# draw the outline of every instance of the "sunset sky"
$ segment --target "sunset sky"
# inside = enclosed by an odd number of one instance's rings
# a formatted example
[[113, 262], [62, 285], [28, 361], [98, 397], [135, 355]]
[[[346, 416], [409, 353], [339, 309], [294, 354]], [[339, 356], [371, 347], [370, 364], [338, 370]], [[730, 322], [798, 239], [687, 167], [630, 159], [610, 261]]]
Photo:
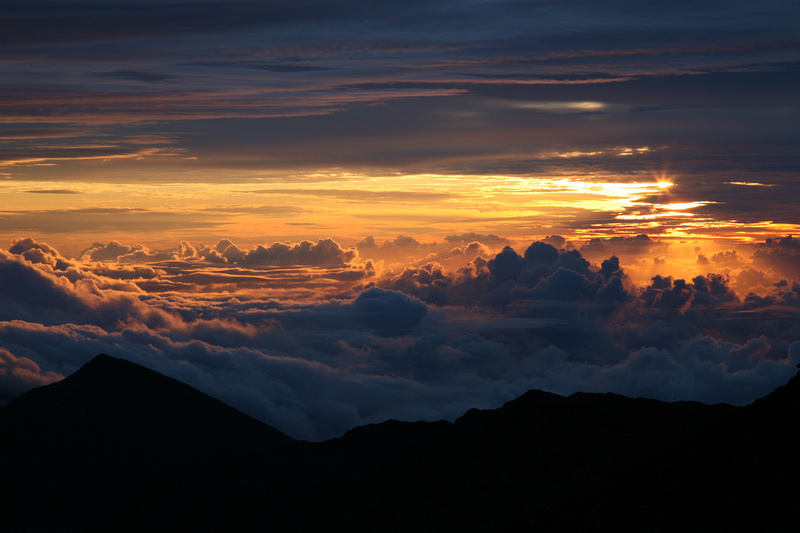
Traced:
[[471, 407], [495, 407], [533, 387], [565, 394], [584, 389], [660, 398], [747, 403], [787, 381], [800, 359], [800, 250], [800, 166], [800, 5], [795, 1], [415, 1], [85, 0], [7, 0], [0, 9], [0, 402], [69, 374], [100, 352], [133, 360], [195, 386], [296, 437], [316, 440], [337, 436], [356, 425], [388, 419], [452, 419]]

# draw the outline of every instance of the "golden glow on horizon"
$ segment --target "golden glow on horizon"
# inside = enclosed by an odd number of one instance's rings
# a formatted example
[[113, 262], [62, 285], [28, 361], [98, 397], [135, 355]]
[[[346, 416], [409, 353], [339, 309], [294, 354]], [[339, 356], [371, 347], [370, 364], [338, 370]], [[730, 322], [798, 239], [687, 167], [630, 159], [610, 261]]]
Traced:
[[407, 234], [423, 242], [439, 241], [448, 235], [472, 231], [522, 240], [553, 233], [571, 239], [647, 234], [672, 238], [718, 238], [747, 241], [800, 232], [800, 226], [763, 221], [744, 227], [734, 220], [717, 220], [702, 211], [709, 201], [664, 201], [676, 184], [664, 173], [651, 179], [624, 181], [619, 177], [592, 175], [545, 177], [422, 174], [370, 175], [333, 171], [297, 176], [273, 177], [259, 181], [251, 178], [234, 183], [123, 183], [4, 181], [0, 186], [6, 201], [0, 211], [0, 235], [7, 243], [14, 238], [32, 236], [46, 241], [76, 243], [115, 239], [157, 246], [173, 245], [182, 240], [213, 242], [225, 237], [247, 244], [332, 237], [351, 244], [370, 235], [383, 240]]

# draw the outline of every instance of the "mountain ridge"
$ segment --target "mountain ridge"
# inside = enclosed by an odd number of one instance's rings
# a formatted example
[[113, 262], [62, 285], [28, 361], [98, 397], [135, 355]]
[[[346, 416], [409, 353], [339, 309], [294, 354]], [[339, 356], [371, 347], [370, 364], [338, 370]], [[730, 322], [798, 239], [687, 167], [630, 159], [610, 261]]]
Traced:
[[[386, 422], [354, 428], [338, 438], [316, 443], [295, 440], [171, 378], [122, 359], [100, 355], [65, 380], [31, 391], [0, 410], [0, 462], [7, 480], [0, 491], [5, 531], [90, 531], [177, 527], [204, 530], [265, 528], [281, 531], [390, 531], [458, 529], [465, 531], [515, 531], [539, 527], [560, 532], [607, 526], [620, 530], [637, 529], [644, 523], [654, 530], [775, 527], [792, 513], [775, 505], [775, 490], [788, 500], [800, 496], [797, 480], [800, 469], [772, 450], [794, 450], [800, 443], [794, 431], [800, 404], [800, 378], [794, 376], [786, 385], [747, 406], [662, 401], [598, 393], [577, 393], [567, 397], [534, 389], [494, 410], [471, 409], [453, 422]], [[734, 499], [748, 501], [748, 507], [731, 506]]]

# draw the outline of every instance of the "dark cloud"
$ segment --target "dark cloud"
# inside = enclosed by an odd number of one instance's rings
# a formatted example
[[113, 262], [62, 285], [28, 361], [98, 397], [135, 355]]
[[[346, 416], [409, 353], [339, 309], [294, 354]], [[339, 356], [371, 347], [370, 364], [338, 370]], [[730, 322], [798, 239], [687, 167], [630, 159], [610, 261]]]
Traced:
[[[230, 165], [251, 165], [259, 167], [374, 168], [408, 171], [409, 167], [489, 174], [488, 167], [525, 174], [548, 165], [541, 160], [542, 150], [583, 150], [587, 167], [603, 167], [610, 171], [641, 172], [643, 159], [612, 156], [614, 146], [669, 146], [669, 159], [741, 170], [770, 161], [797, 169], [789, 147], [794, 145], [796, 118], [790, 112], [756, 113], [757, 108], [794, 103], [797, 39], [790, 23], [797, 10], [784, 4], [779, 10], [701, 2], [690, 18], [664, 15], [658, 8], [643, 10], [633, 1], [617, 12], [578, 2], [563, 2], [553, 9], [526, 2], [475, 3], [417, 2], [332, 3], [239, 1], [235, 2], [86, 2], [60, 7], [47, 2], [22, 3], [3, 10], [3, 41], [22, 62], [49, 68], [66, 83], [36, 84], [28, 75], [6, 88], [6, 111], [20, 118], [85, 121], [88, 125], [148, 122], [142, 129], [149, 132], [159, 120], [168, 130], [188, 133], [181, 146], [207, 156], [209, 146]], [[95, 88], [77, 83], [67, 73], [98, 70], [98, 55], [107, 67]], [[129, 90], [129, 80], [159, 82], [169, 76], [182, 80], [181, 84], [151, 83], [147, 95]], [[731, 140], [762, 145], [757, 154], [731, 148]], [[214, 124], [165, 125], [167, 118], [193, 122], [212, 117]], [[762, 158], [764, 141], [779, 152], [782, 157]], [[363, 102], [387, 104], [398, 98], [413, 98], [398, 106], [363, 106]], [[253, 117], [285, 117], [255, 125]], [[663, 164], [664, 154], [655, 159], [643, 155], [647, 163]], [[583, 109], [566, 117], [552, 110]], [[586, 112], [586, 103], [600, 105], [599, 111]], [[706, 209], [728, 209], [719, 201]], [[33, 151], [50, 159], [58, 155]]]
[[628, 300], [629, 296], [621, 281], [627, 278], [619, 265], [619, 260], [615, 257], [603, 262], [601, 269], [594, 268], [576, 251], [561, 251], [543, 242], [535, 242], [529, 246], [521, 257], [513, 248], [507, 246], [488, 262], [478, 257], [467, 266], [446, 275], [442, 266], [436, 263], [429, 263], [417, 268], [405, 268], [402, 273], [387, 280], [385, 286], [405, 292], [433, 304], [480, 305], [505, 309], [521, 302], [540, 301], [559, 302]]
[[[368, 5], [359, 2], [343, 1], [332, 4], [314, 0], [290, 2], [263, 2], [240, 0], [223, 3], [205, 1], [135, 2], [122, 0], [113, 2], [83, 1], [64, 8], [45, 1], [11, 2], [5, 20], [9, 25], [3, 41], [7, 44], [37, 42], [70, 42], [86, 40], [108, 40], [237, 31], [259, 28], [277, 30], [282, 27], [315, 24], [359, 25], [384, 30], [390, 27], [411, 37], [421, 38], [433, 27], [443, 28], [444, 38], [465, 39], [471, 44], [488, 40], [508, 49], [526, 42], [519, 33], [522, 28], [533, 26], [540, 30], [546, 46], [541, 55], [555, 57], [564, 46], [563, 30], [567, 23], [572, 30], [574, 55], [586, 57], [586, 50], [595, 51], [598, 43], [606, 42], [608, 33], [619, 35], [619, 39], [601, 48], [611, 51], [602, 55], [612, 56], [618, 47], [635, 43], [652, 43], [656, 53], [668, 46], [687, 54], [700, 43], [708, 42], [693, 36], [700, 28], [730, 46], [751, 46], [754, 38], [766, 38], [770, 31], [778, 33], [769, 41], [778, 42], [792, 28], [771, 9], [708, 1], [692, 3], [666, 10], [629, 1], [615, 2], [616, 6], [602, 9], [589, 2], [575, 1], [561, 4], [558, 9], [546, 9], [536, 3], [498, 2], [490, 4], [463, 4], [455, 8], [450, 2], [373, 2]], [[490, 39], [480, 34], [470, 37], [483, 24], [508, 28], [513, 33], [496, 35]], [[52, 28], [48, 35], [40, 35], [31, 30], [42, 26]], [[650, 46], [644, 44], [636, 55], [647, 56]], [[724, 29], [719, 27], [720, 17], [727, 21]], [[739, 41], [733, 39], [733, 30], [738, 30]], [[602, 23], [602, 32], [596, 30], [598, 23]], [[548, 55], [557, 42], [560, 46]], [[781, 12], [791, 12], [787, 5]]]
[[402, 293], [384, 290], [376, 288], [371, 288], [360, 294], [354, 301], [352, 305], [355, 313], [370, 327], [384, 333], [402, 333], [410, 330], [419, 324], [428, 311], [427, 306], [421, 301], [412, 299]]
[[447, 303], [448, 298], [447, 291], [449, 280], [444, 274], [442, 265], [435, 263], [428, 263], [420, 267], [407, 267], [398, 275], [391, 278], [385, 285], [391, 289], [412, 295], [426, 302], [442, 305]]
[[127, 80], [146, 82], [150, 83], [167, 81], [175, 78], [174, 75], [130, 69], [120, 69], [112, 71], [96, 74], [100, 77], [106, 77], [118, 79]]
[[[227, 31], [259, 27], [272, 27], [291, 23], [330, 17], [342, 8], [312, 2], [271, 2], [267, 4], [260, 2], [241, 0], [221, 4], [207, 1], [188, 2], [177, 0], [163, 3], [121, 1], [111, 2], [86, 1], [67, 6], [57, 6], [49, 2], [12, 2], [4, 16], [4, 21], [7, 25], [1, 42], [5, 44], [72, 42], [127, 39]], [[47, 27], [49, 32], [38, 32], [35, 28]]]
[[12, 141], [43, 138], [62, 138], [79, 137], [87, 134], [88, 130], [66, 127], [0, 127], [0, 138]]
[[262, 61], [242, 61], [244, 60], [234, 61], [213, 60], [209, 61], [198, 61], [185, 64], [185, 66], [194, 66], [214, 68], [238, 68], [260, 70], [283, 73], [300, 72], [309, 72], [330, 70], [326, 67], [299, 62], [289, 63], [270, 63]]

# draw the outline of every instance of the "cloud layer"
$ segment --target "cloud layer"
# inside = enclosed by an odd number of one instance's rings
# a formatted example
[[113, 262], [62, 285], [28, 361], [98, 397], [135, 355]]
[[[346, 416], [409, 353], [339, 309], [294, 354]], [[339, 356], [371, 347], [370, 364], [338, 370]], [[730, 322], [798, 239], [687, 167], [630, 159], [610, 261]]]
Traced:
[[[646, 284], [634, 284], [616, 255], [592, 265], [576, 250], [535, 241], [518, 252], [508, 246], [494, 253], [478, 242], [469, 244], [454, 236], [438, 251], [403, 238], [387, 247], [408, 243], [418, 258], [399, 268], [382, 268], [367, 255], [370, 247], [346, 248], [329, 239], [303, 243], [274, 243], [245, 250], [226, 240], [206, 247], [182, 243], [170, 251], [112, 242], [89, 247], [80, 260], [64, 258], [54, 247], [29, 239], [17, 240], [8, 251], [0, 251], [0, 400], [7, 402], [26, 390], [70, 374], [100, 351], [130, 359], [188, 383], [296, 437], [314, 440], [334, 437], [357, 425], [389, 419], [452, 419], [472, 407], [495, 407], [533, 387], [556, 392], [605, 391], [670, 400], [748, 403], [787, 381], [800, 361], [800, 283], [784, 276], [795, 241], [784, 239], [767, 241], [736, 262], [741, 272], [759, 272], [764, 279], [775, 279], [763, 293], [737, 294], [728, 274], [708, 274], [686, 279], [657, 275]], [[435, 256], [458, 259], [453, 268], [431, 259]], [[484, 240], [504, 244], [492, 235]]]

